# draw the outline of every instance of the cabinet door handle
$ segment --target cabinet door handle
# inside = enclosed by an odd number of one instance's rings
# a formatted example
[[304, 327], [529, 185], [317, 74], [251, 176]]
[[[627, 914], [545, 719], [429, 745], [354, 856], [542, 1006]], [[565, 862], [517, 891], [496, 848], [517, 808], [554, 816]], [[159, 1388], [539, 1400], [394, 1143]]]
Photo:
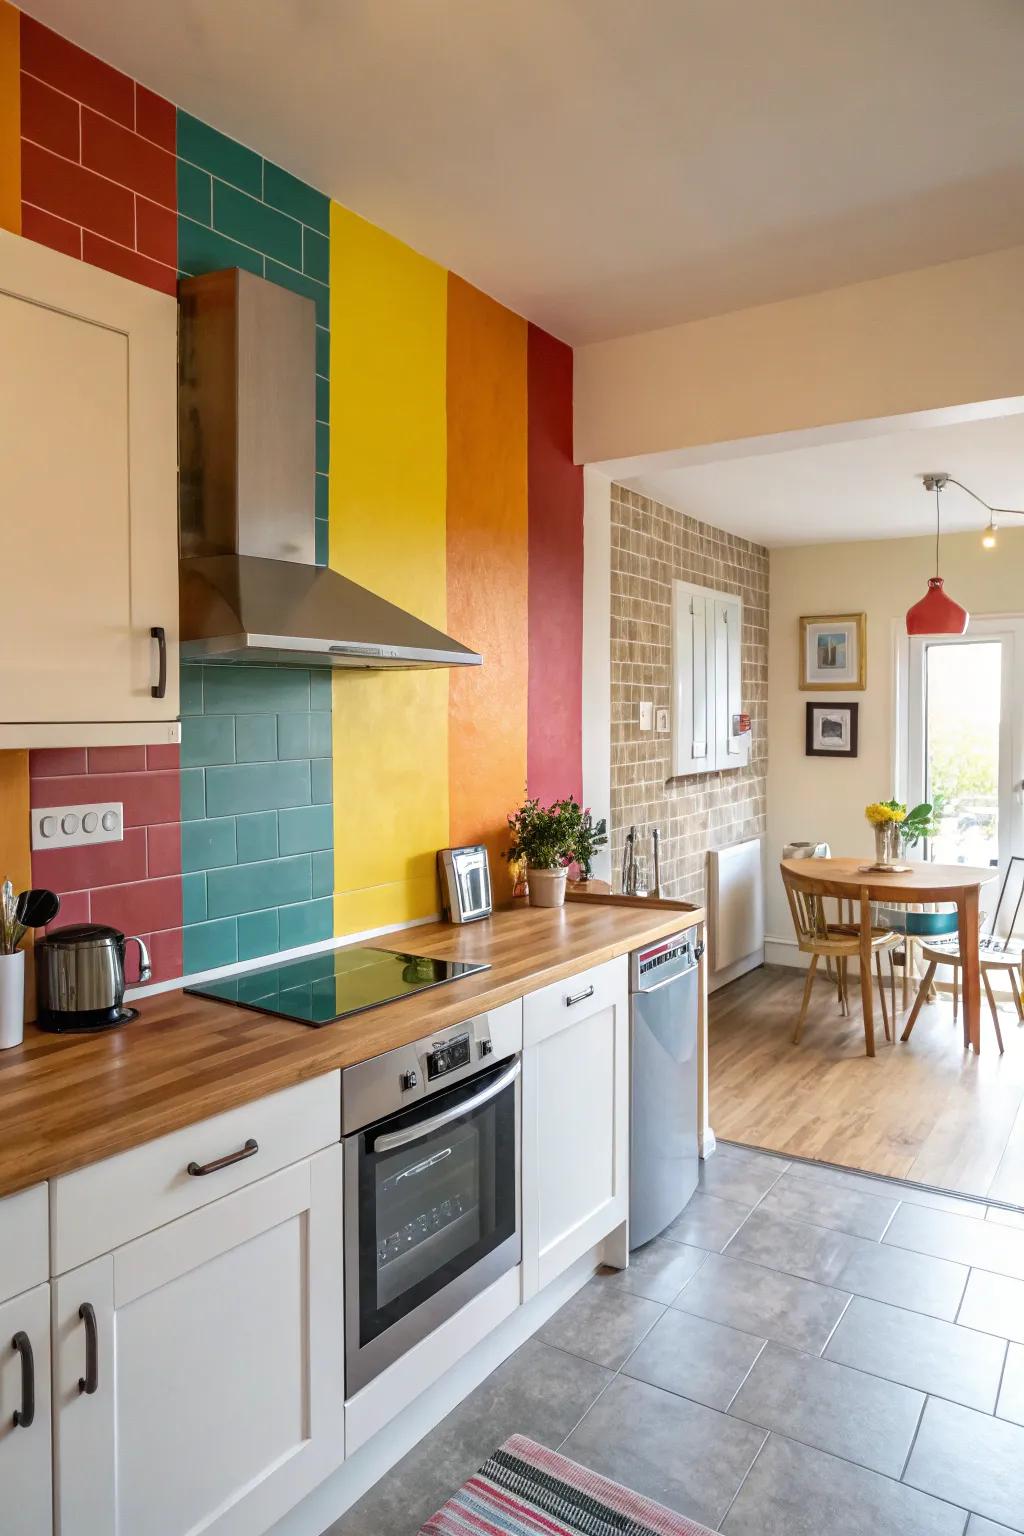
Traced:
[[565, 1000], [565, 1006], [570, 1007], [574, 1006], [586, 1000], [594, 995], [595, 989], [594, 985], [590, 985], [585, 989], [578, 993], [573, 995], [566, 995]]
[[21, 1407], [13, 1412], [13, 1423], [15, 1427], [29, 1428], [32, 1424], [35, 1416], [35, 1388], [33, 1351], [28, 1335], [23, 1331], [19, 1331], [12, 1338], [12, 1348], [20, 1354], [22, 1379], [21, 1400]]
[[161, 699], [166, 696], [167, 674], [167, 656], [166, 633], [164, 626], [155, 626], [150, 629], [151, 638], [157, 642], [159, 667], [158, 682], [151, 686], [151, 696], [156, 699]]
[[218, 1171], [254, 1156], [259, 1150], [258, 1143], [255, 1138], [248, 1138], [241, 1149], [205, 1164], [201, 1164], [191, 1161], [187, 1166], [187, 1174], [191, 1176], [205, 1176]]
[[89, 1395], [95, 1394], [98, 1387], [98, 1330], [95, 1309], [91, 1303], [86, 1302], [79, 1307], [79, 1317], [85, 1325], [86, 1343], [86, 1357], [85, 1376], [79, 1378], [79, 1392]]

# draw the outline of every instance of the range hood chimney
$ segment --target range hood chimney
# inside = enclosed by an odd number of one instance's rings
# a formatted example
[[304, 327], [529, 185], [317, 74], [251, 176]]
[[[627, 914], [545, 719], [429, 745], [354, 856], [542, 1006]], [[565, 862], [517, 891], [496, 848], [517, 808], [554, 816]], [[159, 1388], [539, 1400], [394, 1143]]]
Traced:
[[183, 659], [367, 668], [409, 668], [480, 665], [480, 655], [360, 585], [314, 563], [316, 313], [313, 301], [239, 269], [232, 269], [183, 280], [180, 285], [180, 349], [179, 366], [181, 655]]

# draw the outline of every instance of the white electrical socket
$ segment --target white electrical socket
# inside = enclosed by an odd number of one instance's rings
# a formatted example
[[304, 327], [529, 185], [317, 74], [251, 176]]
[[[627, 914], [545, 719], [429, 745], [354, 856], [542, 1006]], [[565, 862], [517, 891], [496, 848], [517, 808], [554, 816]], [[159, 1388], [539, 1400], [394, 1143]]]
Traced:
[[123, 804], [114, 802], [32, 808], [31, 813], [31, 846], [33, 851], [83, 846], [123, 840], [124, 830]]
[[645, 701], [640, 703], [639, 708], [639, 729], [642, 731], [650, 731], [653, 727], [653, 701]]
[[655, 728], [657, 732], [662, 733], [668, 732], [670, 727], [669, 720], [669, 709], [662, 707], [656, 710], [655, 715]]

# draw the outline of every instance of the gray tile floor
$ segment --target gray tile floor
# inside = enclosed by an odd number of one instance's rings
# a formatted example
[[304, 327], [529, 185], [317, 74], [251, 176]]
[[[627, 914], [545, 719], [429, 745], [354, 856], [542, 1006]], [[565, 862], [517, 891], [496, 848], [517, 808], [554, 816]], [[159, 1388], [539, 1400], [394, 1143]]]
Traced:
[[508, 1434], [523, 1433], [729, 1536], [1002, 1536], [1024, 1532], [1024, 1225], [1013, 1213], [819, 1165], [794, 1163], [724, 1145], [702, 1169], [701, 1188], [666, 1234], [635, 1255], [627, 1273], [603, 1272], [589, 1283], [367, 1494], [326, 1536], [410, 1536]]

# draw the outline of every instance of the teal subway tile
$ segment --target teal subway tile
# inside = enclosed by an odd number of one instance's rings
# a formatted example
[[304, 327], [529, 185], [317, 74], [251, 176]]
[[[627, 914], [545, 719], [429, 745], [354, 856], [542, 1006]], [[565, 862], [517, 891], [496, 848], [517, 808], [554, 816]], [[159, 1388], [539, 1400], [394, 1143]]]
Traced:
[[235, 821], [236, 828], [237, 860], [239, 864], [268, 860], [277, 857], [279, 852], [278, 835], [278, 814], [275, 810], [236, 816]]
[[263, 193], [264, 201], [299, 220], [324, 236], [328, 236], [330, 227], [330, 198], [270, 161], [264, 163], [264, 180]]
[[330, 331], [319, 324], [316, 331], [316, 372], [318, 376], [330, 377]]
[[329, 257], [330, 247], [328, 238], [306, 227], [303, 232], [303, 272], [321, 282], [330, 283], [330, 264]]
[[327, 566], [329, 557], [329, 526], [326, 519], [316, 518], [314, 525], [315, 551], [315, 563], [320, 566]]
[[181, 794], [181, 816], [183, 822], [204, 818], [206, 814], [205, 797], [205, 769], [187, 769], [180, 772]]
[[328, 803], [283, 810], [279, 814], [279, 829], [280, 851], [283, 856], [330, 849], [333, 844], [333, 808]]
[[237, 920], [238, 940], [238, 960], [246, 960], [275, 953], [279, 948], [279, 929], [277, 908], [264, 911], [240, 915]]
[[192, 924], [185, 927], [183, 932], [184, 970], [187, 974], [232, 964], [238, 960], [236, 923], [233, 917], [225, 920], [209, 921]]
[[290, 762], [239, 764], [228, 767], [215, 767], [205, 770], [207, 813], [211, 816], [226, 816], [312, 803], [310, 765], [307, 760]]
[[183, 923], [188, 925], [203, 921], [207, 918], [206, 885], [206, 876], [204, 872], [184, 873], [182, 879], [183, 909]]
[[312, 760], [309, 764], [311, 775], [311, 796], [313, 804], [330, 804], [333, 799], [333, 758], [321, 758]]
[[334, 876], [334, 856], [333, 851], [317, 851], [312, 854], [311, 864], [312, 878], [312, 894], [314, 898], [328, 896], [333, 893]]
[[329, 328], [330, 320], [329, 287], [268, 258], [266, 262], [265, 276], [270, 280], [277, 282], [306, 297], [312, 298], [316, 304], [317, 324]]
[[279, 940], [281, 949], [285, 950], [331, 938], [333, 930], [333, 901], [329, 898], [293, 905], [282, 905], [278, 910], [279, 926]]
[[203, 692], [204, 670], [202, 666], [194, 664], [182, 664], [180, 671], [180, 712], [182, 716], [203, 713]]
[[318, 474], [327, 474], [329, 469], [330, 455], [330, 429], [327, 423], [319, 421], [316, 424], [316, 470]]
[[237, 762], [273, 761], [277, 759], [277, 715], [240, 714], [234, 717]]
[[179, 159], [177, 167], [177, 211], [196, 222], [209, 227], [212, 219], [212, 180], [209, 173]]
[[314, 515], [317, 520], [327, 521], [329, 516], [329, 480], [327, 475], [318, 473], [315, 477], [315, 492]]
[[212, 917], [231, 916], [309, 900], [311, 896], [311, 863], [309, 855], [283, 858], [209, 871], [207, 878], [208, 911]]
[[333, 673], [330, 667], [311, 669], [309, 674], [310, 686], [310, 708], [315, 711], [330, 711], [332, 707], [332, 687]]
[[326, 711], [317, 711], [310, 714], [310, 756], [315, 758], [330, 756], [332, 749], [332, 715]]
[[264, 273], [264, 257], [259, 253], [185, 217], [178, 215], [178, 265], [180, 272], [186, 275], [196, 275], [232, 267], [239, 267], [262, 277]]
[[183, 719], [181, 737], [181, 766], [188, 768], [233, 763], [235, 759], [235, 722], [231, 716], [192, 715]]
[[318, 375], [316, 379], [316, 418], [318, 422], [327, 423], [330, 418], [330, 387], [329, 380]]
[[177, 114], [177, 153], [179, 157], [256, 196], [261, 196], [263, 180], [263, 157], [180, 109]]
[[215, 182], [213, 192], [213, 226], [217, 231], [278, 261], [298, 269], [302, 268], [302, 226], [285, 215], [267, 206], [256, 197], [252, 197], [223, 182]]
[[182, 824], [182, 866], [185, 871], [192, 872], [236, 863], [236, 852], [235, 819], [231, 816], [223, 816], [216, 819], [193, 820]]
[[304, 668], [223, 665], [207, 669], [204, 685], [204, 708], [206, 714], [275, 714], [285, 712], [300, 712], [309, 709], [309, 671]]
[[310, 716], [308, 711], [300, 714], [282, 714], [277, 717], [278, 749], [278, 757], [282, 760], [310, 758]]

